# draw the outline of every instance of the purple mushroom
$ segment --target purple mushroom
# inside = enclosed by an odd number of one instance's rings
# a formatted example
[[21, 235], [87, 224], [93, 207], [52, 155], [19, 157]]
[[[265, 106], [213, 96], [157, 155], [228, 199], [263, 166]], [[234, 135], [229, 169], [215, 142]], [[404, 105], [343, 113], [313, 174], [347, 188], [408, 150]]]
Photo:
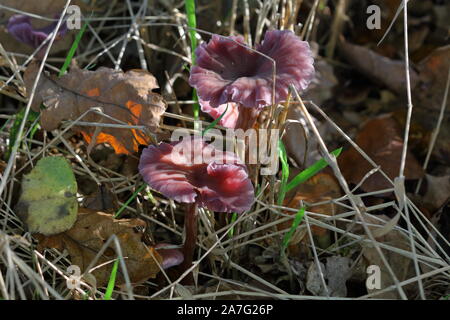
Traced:
[[[214, 34], [209, 42], [201, 44], [196, 50], [196, 65], [192, 67], [189, 82], [196, 90], [201, 101], [205, 101], [214, 109], [231, 102], [238, 104], [240, 111], [245, 113], [248, 108], [257, 110], [262, 107], [283, 101], [287, 98], [289, 85], [294, 85], [297, 90], [302, 91], [306, 89], [314, 76], [313, 56], [308, 43], [299, 39], [293, 32], [286, 30], [275, 30], [266, 32], [263, 42], [255, 47], [256, 51], [244, 43], [243, 37], [224, 37]], [[258, 112], [253, 112], [250, 118], [256, 119]], [[276, 64], [275, 71], [275, 80], [273, 74], [273, 60]], [[238, 122], [238, 127], [243, 127]]]
[[173, 248], [171, 248], [172, 245], [165, 243], [159, 243], [154, 246], [163, 259], [162, 265], [160, 266], [164, 269], [167, 269], [171, 267], [176, 266], [180, 264], [184, 261], [184, 257], [182, 252], [180, 250]]
[[227, 128], [235, 128], [236, 126], [239, 115], [239, 111], [238, 104], [234, 103], [229, 103], [221, 105], [215, 108], [210, 106], [209, 101], [198, 100], [202, 111], [210, 115], [214, 119], [218, 118], [226, 111], [226, 112], [222, 118], [218, 123], [220, 125]]
[[[150, 146], [144, 149], [140, 159], [139, 170], [145, 181], [151, 188], [176, 201], [186, 203], [195, 203], [210, 210], [220, 212], [234, 212], [241, 213], [249, 209], [253, 202], [253, 187], [248, 177], [246, 166], [235, 153], [225, 152], [216, 149], [199, 137], [192, 137], [172, 144], [161, 143], [157, 146]], [[200, 163], [193, 157], [197, 155], [201, 156]]]
[[234, 212], [241, 213], [250, 209], [254, 201], [254, 190], [245, 165], [236, 154], [215, 149], [211, 144], [207, 144], [201, 137], [186, 137], [181, 142], [169, 143], [161, 143], [157, 146], [150, 146], [143, 150], [139, 164], [139, 170], [145, 182], [153, 189], [167, 197], [176, 201], [189, 204], [185, 217], [185, 223], [186, 237], [183, 250], [185, 260], [182, 265], [182, 270], [188, 269], [191, 265], [197, 237], [197, 206], [220, 212]]
[[[38, 48], [45, 40], [55, 29], [58, 23], [58, 21], [53, 22], [47, 26], [43, 28], [35, 28], [32, 26], [30, 17], [25, 15], [14, 15], [9, 18], [8, 22], [7, 27], [8, 32], [17, 40], [30, 46], [33, 48]], [[56, 40], [60, 39], [67, 33], [68, 29], [66, 23], [62, 23], [58, 31], [56, 36]]]

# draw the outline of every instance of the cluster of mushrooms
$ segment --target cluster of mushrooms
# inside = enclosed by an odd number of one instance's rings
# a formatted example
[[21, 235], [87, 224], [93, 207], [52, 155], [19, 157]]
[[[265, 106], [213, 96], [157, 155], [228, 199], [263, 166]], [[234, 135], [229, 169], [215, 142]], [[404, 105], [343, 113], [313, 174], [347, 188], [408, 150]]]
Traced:
[[[265, 33], [264, 41], [253, 49], [245, 44], [243, 37], [213, 35], [209, 42], [201, 44], [196, 50], [196, 65], [191, 68], [189, 84], [196, 89], [202, 111], [216, 119], [225, 112], [219, 124], [228, 128], [248, 129], [253, 126], [262, 108], [285, 101], [288, 95], [289, 86], [293, 85], [299, 92], [305, 90], [314, 76], [313, 57], [308, 43], [299, 39], [291, 30], [273, 30]], [[215, 149], [198, 136], [193, 136], [178, 142], [151, 145], [144, 149], [140, 158], [139, 169], [141, 175], [150, 188], [175, 201], [188, 204], [185, 217], [185, 237], [183, 253], [182, 271], [191, 268], [197, 237], [197, 208], [201, 207], [215, 212], [240, 213], [250, 210], [255, 200], [254, 189], [245, 164], [236, 154]], [[203, 157], [203, 161], [200, 165], [193, 161], [194, 154], [214, 155]], [[183, 153], [179, 150], [191, 150], [191, 154]]]
[[[306, 89], [314, 76], [314, 60], [308, 43], [302, 40], [289, 30], [272, 30], [266, 32], [262, 43], [253, 48], [247, 45], [242, 36], [228, 36], [213, 35], [208, 43], [202, 43], [195, 51], [196, 63], [191, 69], [189, 83], [197, 92], [201, 110], [215, 119], [222, 115], [218, 125], [228, 128], [245, 130], [252, 128], [261, 110], [265, 107], [285, 101], [288, 96], [289, 86], [292, 85], [300, 92]], [[193, 136], [178, 142], [151, 145], [143, 150], [139, 164], [139, 172], [150, 188], [175, 201], [188, 204], [185, 217], [185, 239], [182, 253], [174, 249], [164, 249], [165, 244], [157, 245], [164, 258], [163, 268], [167, 268], [181, 263], [181, 270], [186, 271], [191, 267], [197, 238], [197, 208], [201, 207], [215, 212], [240, 213], [250, 210], [255, 200], [254, 189], [245, 164], [236, 154], [218, 150], [198, 136]], [[9, 33], [18, 40], [37, 49], [55, 28], [57, 21], [42, 29], [33, 28], [29, 16], [15, 15], [9, 19], [7, 27]], [[58, 31], [57, 39], [62, 37], [68, 30], [64, 23]], [[194, 154], [210, 155], [202, 157], [204, 162], [198, 164], [193, 160]], [[191, 154], [183, 153], [179, 150], [191, 150]]]

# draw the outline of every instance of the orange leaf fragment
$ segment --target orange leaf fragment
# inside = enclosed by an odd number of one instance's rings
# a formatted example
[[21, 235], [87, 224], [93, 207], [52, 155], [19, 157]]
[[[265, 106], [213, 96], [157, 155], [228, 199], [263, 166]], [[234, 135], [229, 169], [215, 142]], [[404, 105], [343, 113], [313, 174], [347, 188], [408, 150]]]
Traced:
[[[381, 169], [393, 180], [399, 173], [403, 143], [403, 136], [399, 125], [390, 113], [369, 121], [361, 128], [356, 137], [356, 142]], [[362, 156], [357, 150], [351, 148], [344, 151], [342, 155], [338, 158], [338, 162], [343, 174], [347, 181], [356, 185], [364, 178], [367, 173], [374, 169], [372, 165], [366, 160]], [[361, 189], [367, 192], [377, 191], [394, 187], [389, 182], [379, 171], [369, 176], [361, 186]], [[412, 154], [408, 152], [406, 157], [405, 174], [406, 179], [418, 179], [424, 176], [423, 170], [421, 166]]]
[[[341, 190], [339, 184], [333, 176], [325, 172], [322, 172], [317, 174], [305, 182], [301, 184], [295, 189], [295, 193], [291, 197], [287, 197], [284, 202], [284, 206], [295, 209], [299, 209], [301, 206], [301, 200], [311, 204], [341, 197]], [[335, 214], [338, 208], [332, 203], [327, 203], [308, 207], [308, 211], [320, 214], [331, 216]], [[314, 236], [321, 237], [328, 235], [328, 229], [314, 225], [311, 225], [311, 230]], [[290, 250], [295, 250], [294, 245], [303, 239], [306, 233], [303, 233], [301, 238], [293, 237], [290, 243]], [[278, 225], [279, 230], [287, 229], [292, 225], [292, 221], [288, 221]], [[292, 215], [296, 214], [295, 212], [285, 211], [285, 213]]]

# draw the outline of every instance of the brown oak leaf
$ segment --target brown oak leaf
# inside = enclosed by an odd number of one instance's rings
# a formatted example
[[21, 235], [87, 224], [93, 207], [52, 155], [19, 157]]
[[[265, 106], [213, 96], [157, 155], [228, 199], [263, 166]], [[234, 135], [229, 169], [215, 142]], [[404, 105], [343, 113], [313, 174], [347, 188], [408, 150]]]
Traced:
[[[387, 232], [382, 232], [380, 236], [376, 236], [377, 231], [384, 228], [390, 222], [383, 223], [369, 214], [364, 216], [364, 220], [370, 225], [369, 228], [379, 243], [385, 244], [397, 249], [403, 250], [407, 252], [411, 250], [410, 244], [407, 236], [398, 229], [392, 229]], [[382, 248], [383, 255], [399, 282], [405, 281], [407, 279], [411, 279], [415, 274], [412, 259], [399, 253], [393, 249]], [[380, 276], [381, 288], [386, 288], [395, 284], [394, 280], [378, 252], [374, 246], [363, 243], [362, 253], [364, 258], [361, 262], [368, 266], [373, 265], [379, 266], [380, 270]], [[401, 299], [396, 289], [373, 296], [377, 299]], [[403, 287], [407, 295], [412, 292], [417, 292], [417, 286], [415, 282]], [[358, 227], [354, 231], [359, 234], [366, 234], [362, 227]], [[391, 221], [388, 217], [384, 215], [376, 217], [386, 221]], [[369, 294], [378, 290], [376, 289], [368, 289]]]
[[[88, 267], [104, 244], [112, 235], [116, 235], [120, 243], [122, 254], [125, 259], [128, 274], [132, 283], [139, 283], [145, 281], [149, 278], [154, 278], [160, 270], [158, 264], [162, 266], [163, 258], [153, 247], [147, 247], [142, 241], [142, 234], [135, 228], [146, 226], [145, 222], [139, 219], [114, 219], [112, 215], [88, 209], [80, 208], [78, 213], [78, 217], [74, 226], [66, 232], [51, 236], [35, 235], [39, 242], [38, 249], [42, 250], [45, 248], [55, 248], [61, 250], [67, 249], [71, 259], [72, 264], [79, 266], [82, 272], [85, 272]], [[117, 258], [116, 251], [116, 246], [112, 242], [95, 264], [95, 266], [103, 265], [95, 269], [92, 273], [96, 280], [98, 286], [106, 286], [110, 277], [113, 263], [105, 263], [110, 262]], [[116, 281], [116, 285], [120, 285], [125, 283], [122, 271], [120, 267]], [[154, 260], [157, 259], [158, 263]]]
[[[94, 112], [89, 113], [80, 121], [110, 124], [120, 124], [145, 126], [151, 131], [155, 131], [159, 125], [160, 119], [167, 106], [162, 96], [151, 91], [159, 87], [153, 75], [143, 70], [132, 70], [124, 72], [102, 67], [95, 71], [83, 70], [73, 66], [68, 74], [59, 77], [43, 73], [40, 78], [31, 107], [34, 111], [41, 111], [41, 124], [44, 129], [49, 131], [58, 128], [62, 120], [75, 120], [91, 108], [100, 107], [109, 118]], [[73, 126], [74, 131], [81, 132], [87, 142], [96, 144], [107, 143], [113, 147], [116, 153], [123, 153], [128, 154], [138, 151], [139, 144], [148, 145], [150, 141], [149, 136], [137, 129], [123, 128], [84, 126]], [[25, 71], [24, 78], [28, 94], [30, 93], [39, 67], [38, 63], [31, 63]], [[46, 109], [40, 110], [41, 103], [45, 105]]]
[[[389, 114], [368, 121], [360, 130], [356, 137], [356, 144], [365, 151], [370, 158], [393, 180], [398, 176], [400, 168], [401, 156], [403, 148], [403, 136], [399, 125], [395, 119]], [[342, 153], [338, 160], [342, 173], [349, 183], [357, 184], [374, 168], [357, 150], [352, 147]], [[367, 192], [377, 191], [393, 187], [391, 183], [379, 172], [375, 172], [361, 185], [361, 189]], [[424, 173], [422, 167], [411, 153], [407, 151], [405, 169], [404, 174], [406, 179], [420, 179]]]
[[436, 49], [418, 64], [418, 68], [420, 77], [420, 83], [417, 90], [413, 91], [414, 97], [419, 101], [420, 105], [427, 109], [438, 110], [441, 108], [445, 91], [450, 63], [450, 44]]
[[[330, 174], [326, 172], [322, 172], [317, 174], [305, 182], [301, 184], [292, 191], [290, 196], [286, 197], [284, 202], [284, 206], [296, 209], [300, 209], [301, 205], [301, 201], [305, 201], [309, 203], [315, 203], [329, 200], [339, 198], [342, 193], [339, 185], [336, 179]], [[337, 206], [332, 203], [326, 203], [324, 204], [311, 206], [307, 208], [308, 211], [320, 214], [331, 216], [337, 213]], [[329, 235], [328, 229], [314, 225], [312, 225], [311, 228], [312, 234], [317, 237], [320, 244], [325, 246]], [[305, 239], [306, 234], [305, 230], [291, 238], [289, 249], [291, 253], [297, 252], [300, 248], [295, 246], [301, 241], [307, 240]], [[290, 228], [292, 224], [292, 219], [278, 225], [278, 230], [281, 230]], [[289, 211], [285, 211], [286, 214], [294, 215], [296, 212]]]

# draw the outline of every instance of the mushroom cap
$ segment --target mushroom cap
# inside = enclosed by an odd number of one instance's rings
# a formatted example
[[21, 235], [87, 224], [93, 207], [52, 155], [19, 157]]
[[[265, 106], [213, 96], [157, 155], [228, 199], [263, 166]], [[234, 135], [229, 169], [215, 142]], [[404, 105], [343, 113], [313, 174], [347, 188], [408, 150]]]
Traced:
[[256, 52], [244, 43], [243, 37], [239, 36], [224, 37], [214, 34], [208, 43], [202, 43], [196, 50], [196, 65], [192, 67], [189, 81], [190, 85], [197, 89], [197, 93], [201, 100], [209, 102], [210, 107], [216, 108], [230, 102], [238, 103], [248, 108], [258, 108], [273, 104], [273, 60], [276, 64], [275, 73], [275, 93], [274, 102], [279, 103], [287, 98], [289, 85], [294, 85], [299, 92], [305, 90], [314, 76], [314, 60], [308, 43], [301, 40], [290, 30], [274, 30], [265, 32], [265, 37], [262, 43], [256, 46]]
[[204, 101], [200, 99], [199, 102], [202, 111], [210, 115], [214, 119], [219, 118], [227, 109], [227, 111], [222, 118], [218, 123], [220, 125], [227, 128], [235, 128], [238, 119], [239, 113], [239, 109], [237, 103], [229, 103], [221, 105], [216, 108], [211, 107], [208, 101]]
[[[31, 20], [29, 16], [19, 14], [11, 16], [8, 21], [7, 28], [8, 32], [16, 39], [21, 42], [26, 44], [34, 48], [38, 48], [45, 40], [52, 31], [57, 27], [58, 21], [53, 22], [47, 26], [43, 28], [34, 28], [32, 25]], [[58, 31], [56, 38], [57, 39], [63, 36], [67, 33], [68, 29], [66, 23], [62, 23]]]
[[171, 244], [163, 243], [159, 243], [154, 246], [157, 250], [158, 254], [160, 254], [161, 255], [163, 259], [162, 264], [162, 268], [165, 269], [181, 264], [184, 260], [184, 256], [180, 249], [170, 248]]
[[254, 190], [245, 165], [236, 154], [229, 152], [224, 152], [214, 148], [211, 144], [207, 144], [202, 138], [194, 136], [186, 138], [179, 142], [171, 143], [161, 143], [157, 146], [150, 146], [143, 150], [139, 165], [139, 170], [144, 180], [151, 188], [176, 201], [184, 203], [196, 203], [200, 206], [219, 212], [234, 212], [241, 213], [251, 208], [254, 200]]

